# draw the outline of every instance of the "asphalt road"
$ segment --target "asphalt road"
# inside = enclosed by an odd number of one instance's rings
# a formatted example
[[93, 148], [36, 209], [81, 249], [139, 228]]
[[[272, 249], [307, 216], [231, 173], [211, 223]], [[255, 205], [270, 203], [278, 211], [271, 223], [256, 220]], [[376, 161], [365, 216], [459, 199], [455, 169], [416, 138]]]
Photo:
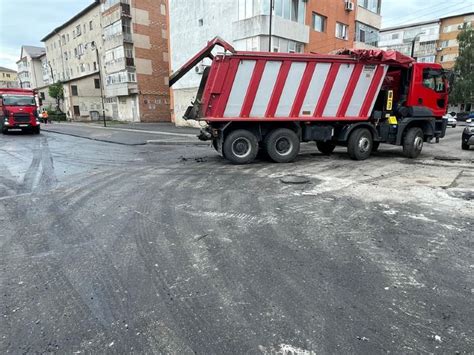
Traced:
[[[110, 353], [287, 354], [474, 353], [474, 267], [473, 248], [474, 226], [474, 151], [460, 151], [460, 128], [455, 128], [440, 145], [426, 145], [423, 155], [415, 161], [402, 158], [400, 148], [385, 147], [367, 162], [352, 162], [342, 148], [330, 157], [322, 156], [309, 144], [295, 163], [281, 166], [262, 161], [248, 166], [231, 166], [208, 147], [176, 146], [125, 146], [52, 133], [0, 136], [0, 353]], [[305, 176], [309, 184], [290, 185], [280, 182], [287, 175]]]

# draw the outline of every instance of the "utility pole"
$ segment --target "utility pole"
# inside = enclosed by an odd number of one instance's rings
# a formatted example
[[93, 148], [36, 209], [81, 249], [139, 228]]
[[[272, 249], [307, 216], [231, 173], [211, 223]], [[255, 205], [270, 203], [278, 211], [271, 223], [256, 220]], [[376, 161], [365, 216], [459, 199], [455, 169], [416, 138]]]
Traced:
[[270, 0], [270, 17], [269, 34], [269, 52], [272, 52], [272, 28], [273, 16], [274, 4], [274, 0]]
[[104, 127], [107, 127], [106, 120], [105, 111], [104, 90], [104, 83], [102, 77], [101, 61], [100, 59], [99, 50], [97, 44], [93, 41], [91, 44], [95, 49], [97, 59], [98, 71], [100, 83], [101, 97], [102, 107], [102, 111], [103, 121]]

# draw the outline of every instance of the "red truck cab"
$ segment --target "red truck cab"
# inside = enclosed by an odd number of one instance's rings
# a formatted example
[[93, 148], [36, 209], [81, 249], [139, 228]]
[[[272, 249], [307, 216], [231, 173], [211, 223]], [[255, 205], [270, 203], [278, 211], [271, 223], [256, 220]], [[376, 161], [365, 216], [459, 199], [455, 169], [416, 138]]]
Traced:
[[40, 101], [35, 91], [26, 89], [0, 89], [0, 128], [3, 134], [7, 133], [10, 130], [16, 130], [29, 131], [39, 135], [40, 132], [40, 122], [38, 112], [38, 107]]

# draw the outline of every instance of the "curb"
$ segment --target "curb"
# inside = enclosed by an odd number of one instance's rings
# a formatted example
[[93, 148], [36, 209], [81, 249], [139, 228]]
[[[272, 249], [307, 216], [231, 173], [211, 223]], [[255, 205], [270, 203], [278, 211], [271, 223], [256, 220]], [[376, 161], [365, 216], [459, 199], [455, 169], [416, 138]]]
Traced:
[[97, 126], [86, 124], [71, 123], [63, 124], [63, 126], [81, 127], [97, 129], [102, 130], [112, 130], [130, 132], [139, 133], [144, 134], [142, 133], [157, 135], [163, 135], [179, 137], [188, 138], [195, 138], [197, 134], [179, 133], [174, 132], [156, 131], [152, 131], [139, 129], [135, 129], [115, 127], [107, 127]]
[[201, 141], [197, 140], [192, 142], [190, 141], [176, 141], [156, 140], [150, 140], [146, 141], [146, 144], [154, 145], [171, 146], [210, 146], [210, 143], [208, 142]]
[[139, 143], [126, 143], [108, 140], [81, 136], [81, 135], [56, 131], [42, 128], [42, 132], [46, 132], [50, 133], [63, 135], [90, 140], [99, 142], [103, 142], [107, 143], [114, 144], [129, 146], [142, 146], [147, 144], [147, 142]]

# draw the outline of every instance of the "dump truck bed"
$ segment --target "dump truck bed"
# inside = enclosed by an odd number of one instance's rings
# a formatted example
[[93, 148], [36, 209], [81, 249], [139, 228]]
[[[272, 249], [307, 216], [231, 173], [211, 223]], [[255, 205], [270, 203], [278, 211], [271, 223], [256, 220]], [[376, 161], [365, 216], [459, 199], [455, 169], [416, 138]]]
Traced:
[[353, 59], [330, 56], [280, 55], [270, 54], [240, 53], [238, 54], [216, 56], [212, 64], [203, 97], [203, 114], [207, 121], [232, 120], [364, 120], [369, 118], [389, 65], [359, 63]]

